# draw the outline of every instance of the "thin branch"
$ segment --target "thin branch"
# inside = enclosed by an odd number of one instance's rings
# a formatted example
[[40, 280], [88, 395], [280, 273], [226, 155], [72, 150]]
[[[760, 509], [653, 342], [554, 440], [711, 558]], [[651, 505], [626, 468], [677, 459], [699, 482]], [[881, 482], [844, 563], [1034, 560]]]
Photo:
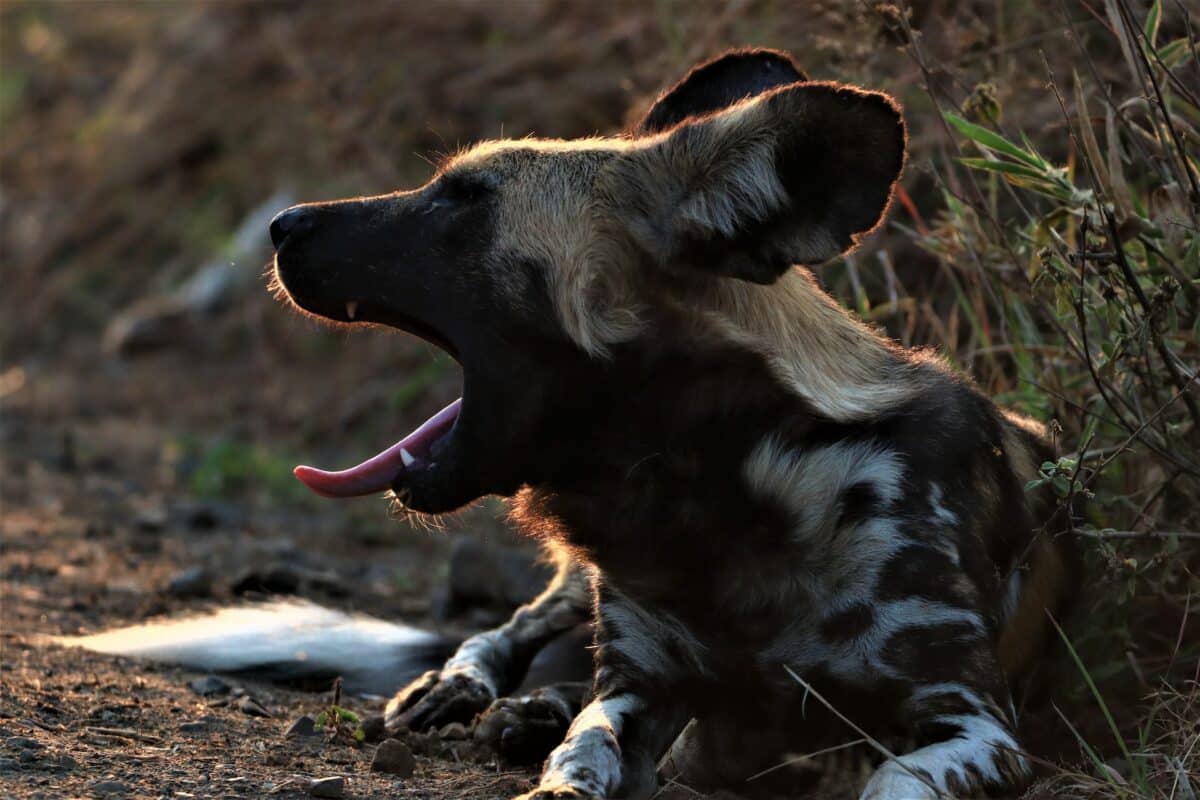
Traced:
[[844, 715], [837, 709], [789, 666], [785, 664], [783, 668], [790, 676], [832, 713], [856, 732], [869, 744], [880, 753], [890, 760], [896, 763], [915, 778], [930, 788], [940, 798], [947, 798], [946, 794], [942, 791], [926, 777], [918, 773], [902, 761], [885, 746]]

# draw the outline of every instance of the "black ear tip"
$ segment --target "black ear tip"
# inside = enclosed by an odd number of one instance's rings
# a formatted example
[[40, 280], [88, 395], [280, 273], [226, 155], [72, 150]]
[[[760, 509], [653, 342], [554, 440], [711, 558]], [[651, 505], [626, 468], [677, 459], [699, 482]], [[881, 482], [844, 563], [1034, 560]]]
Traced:
[[719, 111], [746, 98], [759, 95], [784, 85], [807, 81], [807, 77], [790, 55], [782, 51], [762, 48], [744, 48], [728, 50], [709, 60], [696, 65], [673, 87], [662, 94], [634, 130], [639, 134], [656, 133], [674, 126], [686, 119]]
[[714, 65], [723, 64], [731, 65], [738, 63], [757, 68], [762, 74], [781, 78], [783, 83], [801, 82], [810, 80], [791, 54], [785, 51], [767, 48], [735, 48], [726, 51], [710, 60], [697, 65], [693, 70], [701, 70]]

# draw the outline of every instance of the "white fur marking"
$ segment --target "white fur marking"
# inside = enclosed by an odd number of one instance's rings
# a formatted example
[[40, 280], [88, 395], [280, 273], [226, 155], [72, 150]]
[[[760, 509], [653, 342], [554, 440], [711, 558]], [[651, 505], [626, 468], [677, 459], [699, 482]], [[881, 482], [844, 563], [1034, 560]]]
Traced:
[[[966, 767], [972, 764], [985, 781], [1000, 782], [1003, 778], [994, 761], [997, 749], [1016, 751], [1019, 746], [1006, 729], [989, 716], [981, 715], [949, 715], [937, 717], [937, 721], [958, 726], [962, 731], [952, 739], [930, 745], [898, 758], [882, 765], [872, 777], [862, 795], [862, 800], [908, 800], [939, 797], [930, 787], [912, 775], [906, 768], [925, 770], [939, 791], [948, 796], [952, 796], [946, 776], [953, 774], [962, 785], [972, 786], [974, 779]], [[1020, 756], [1021, 769], [1028, 771], [1028, 762]]]
[[599, 797], [608, 797], [619, 787], [622, 775], [618, 741], [625, 719], [643, 708], [643, 702], [633, 694], [623, 694], [592, 702], [582, 710], [572, 723], [565, 739], [550, 755], [539, 785], [539, 789], [571, 788]]
[[775, 435], [763, 439], [750, 454], [744, 467], [745, 478], [751, 488], [778, 501], [797, 517], [799, 527], [796, 536], [800, 539], [828, 538], [839, 515], [841, 497], [846, 490], [857, 484], [867, 484], [886, 505], [896, 501], [901, 495], [904, 471], [900, 455], [873, 442], [841, 442], [828, 446], [805, 451], [788, 448]]
[[942, 504], [943, 494], [942, 486], [935, 484], [931, 488], [929, 498], [930, 505], [935, 517], [947, 526], [952, 526], [958, 523], [958, 516], [951, 511]]

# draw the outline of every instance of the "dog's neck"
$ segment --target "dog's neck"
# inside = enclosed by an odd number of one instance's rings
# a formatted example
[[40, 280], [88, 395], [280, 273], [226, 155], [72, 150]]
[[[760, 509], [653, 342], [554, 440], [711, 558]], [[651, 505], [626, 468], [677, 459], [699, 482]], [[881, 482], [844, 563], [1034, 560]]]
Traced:
[[[647, 334], [617, 350], [603, 375], [577, 381], [589, 394], [571, 398], [571, 409], [538, 439], [554, 444], [540, 452], [541, 474], [514, 502], [514, 517], [528, 531], [576, 549], [580, 557], [596, 562], [612, 580], [654, 583], [683, 551], [719, 562], [736, 557], [746, 537], [787, 537], [788, 523], [750, 494], [743, 473], [751, 450], [770, 434], [800, 446], [811, 430], [865, 423], [902, 404], [916, 392], [920, 365], [836, 305], [808, 275], [797, 270], [770, 287], [725, 280], [705, 297], [682, 298], [648, 321]], [[680, 509], [685, 500], [696, 508]]]
[[732, 280], [718, 281], [700, 306], [708, 324], [716, 331], [762, 355], [782, 383], [791, 389], [817, 412], [837, 422], [853, 422], [875, 417], [911, 397], [918, 388], [912, 357], [855, 318], [819, 288], [809, 271], [795, 267], [770, 286]]

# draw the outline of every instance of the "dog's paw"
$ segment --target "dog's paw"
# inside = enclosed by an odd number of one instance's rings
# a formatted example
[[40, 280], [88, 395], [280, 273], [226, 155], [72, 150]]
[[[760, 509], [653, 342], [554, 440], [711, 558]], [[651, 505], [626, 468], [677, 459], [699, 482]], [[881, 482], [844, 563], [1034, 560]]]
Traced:
[[445, 673], [429, 671], [398, 692], [386, 706], [384, 715], [386, 732], [393, 735], [405, 729], [417, 732], [424, 732], [431, 728], [439, 728], [451, 722], [469, 723], [495, 700], [492, 690], [481, 681], [461, 672]]
[[909, 771], [896, 762], [887, 762], [877, 770], [860, 796], [860, 800], [938, 800], [941, 796], [938, 790], [934, 788], [928, 774], [917, 770]]
[[569, 785], [558, 785], [554, 786], [540, 787], [530, 792], [520, 795], [512, 800], [604, 800], [601, 797]]
[[474, 735], [476, 741], [491, 748], [510, 764], [521, 765], [541, 763], [563, 739], [571, 722], [573, 711], [558, 695], [538, 690], [527, 696], [514, 698], [502, 698], [493, 702], [478, 720]]

